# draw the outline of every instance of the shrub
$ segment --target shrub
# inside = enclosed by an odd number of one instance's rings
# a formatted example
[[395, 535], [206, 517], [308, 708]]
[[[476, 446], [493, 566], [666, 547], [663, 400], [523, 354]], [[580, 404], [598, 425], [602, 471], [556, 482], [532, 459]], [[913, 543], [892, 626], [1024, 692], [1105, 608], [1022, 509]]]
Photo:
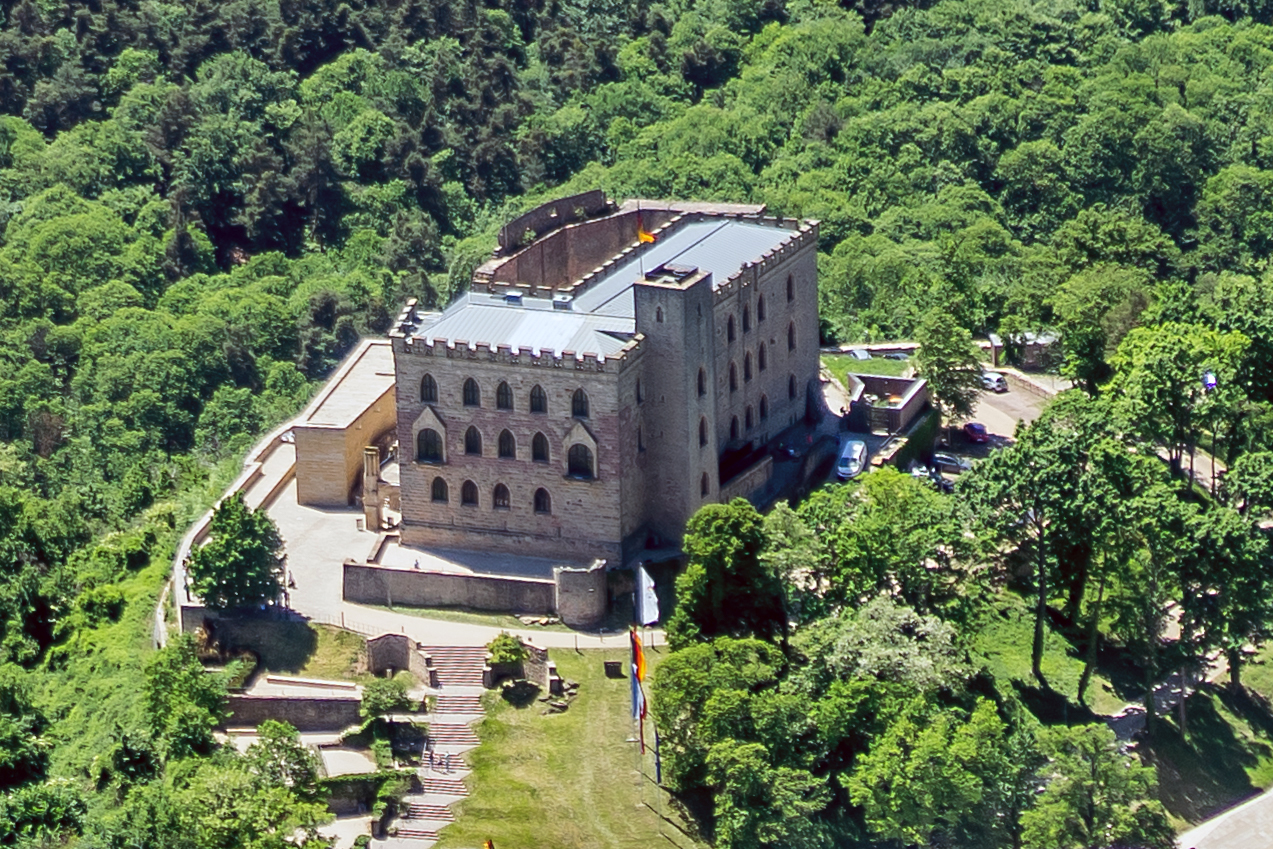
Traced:
[[523, 643], [517, 638], [505, 632], [501, 632], [498, 636], [491, 641], [487, 646], [493, 663], [504, 664], [510, 664], [521, 663], [527, 659], [529, 652]]

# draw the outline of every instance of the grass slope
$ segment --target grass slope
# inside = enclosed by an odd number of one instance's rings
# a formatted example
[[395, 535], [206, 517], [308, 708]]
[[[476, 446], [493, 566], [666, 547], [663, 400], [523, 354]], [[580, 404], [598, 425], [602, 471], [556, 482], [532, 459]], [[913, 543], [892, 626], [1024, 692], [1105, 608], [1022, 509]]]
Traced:
[[823, 364], [843, 385], [847, 385], [846, 375], [850, 373], [897, 377], [914, 364], [910, 360], [904, 361], [875, 357], [868, 360], [858, 360], [848, 355], [824, 354], [821, 359]]
[[[976, 659], [985, 664], [997, 680], [1013, 683], [1021, 688], [1032, 689], [1036, 684], [1031, 673], [1031, 651], [1033, 639], [1033, 615], [1023, 600], [1014, 593], [1004, 592], [996, 604], [997, 613], [988, 616], [978, 624], [972, 647]], [[1045, 651], [1042, 670], [1051, 688], [1077, 708], [1077, 687], [1084, 664], [1067, 641], [1049, 628], [1045, 636]], [[1117, 713], [1127, 701], [1118, 696], [1109, 680], [1096, 670], [1086, 692], [1087, 707], [1096, 714], [1109, 715]]]
[[[700, 846], [683, 831], [685, 821], [671, 809], [668, 798], [648, 777], [638, 776], [634, 744], [625, 741], [634, 734], [630, 713], [630, 680], [605, 678], [603, 660], [626, 660], [627, 650], [553, 651], [551, 655], [563, 677], [581, 683], [579, 694], [565, 714], [545, 715], [538, 700], [518, 709], [494, 694], [487, 694], [488, 715], [477, 727], [482, 744], [468, 755], [474, 771], [469, 783], [472, 794], [456, 808], [458, 821], [442, 831], [438, 849], [479, 846], [488, 838], [499, 848], [536, 847], [604, 849], [608, 847]], [[653, 776], [652, 755], [647, 753], [642, 772]], [[648, 653], [651, 669], [659, 662], [659, 653]]]

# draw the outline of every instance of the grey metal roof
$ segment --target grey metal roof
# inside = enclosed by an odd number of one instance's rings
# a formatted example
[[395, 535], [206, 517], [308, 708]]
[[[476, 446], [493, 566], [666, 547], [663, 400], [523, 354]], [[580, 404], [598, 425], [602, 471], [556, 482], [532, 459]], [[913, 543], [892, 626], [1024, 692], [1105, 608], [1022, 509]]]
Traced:
[[451, 341], [462, 340], [471, 344], [508, 345], [513, 348], [528, 347], [535, 351], [550, 350], [558, 353], [568, 350], [578, 354], [591, 353], [603, 356], [617, 352], [635, 332], [635, 321], [629, 318], [580, 314], [567, 310], [555, 310], [547, 298], [523, 298], [520, 304], [506, 302], [503, 297], [469, 292], [431, 322], [421, 325], [416, 335], [432, 342], [439, 339]]
[[793, 231], [780, 227], [733, 219], [687, 222], [662, 234], [657, 242], [638, 256], [615, 266], [608, 274], [590, 284], [587, 290], [574, 299], [575, 311], [632, 317], [634, 313], [633, 284], [642, 276], [642, 270], [649, 271], [665, 263], [696, 267], [712, 274], [714, 286], [719, 286], [746, 262], [758, 260], [761, 256], [796, 235]]
[[591, 353], [603, 356], [617, 352], [635, 332], [635, 314], [632, 288], [644, 272], [669, 262], [710, 272], [717, 287], [747, 262], [754, 261], [794, 236], [793, 230], [736, 219], [687, 222], [664, 231], [656, 243], [593, 282], [571, 302], [571, 309], [554, 309], [550, 299], [527, 297], [507, 301], [503, 296], [469, 292], [437, 316], [424, 316], [415, 336], [434, 342], [440, 340], [531, 348], [537, 353], [542, 350]]

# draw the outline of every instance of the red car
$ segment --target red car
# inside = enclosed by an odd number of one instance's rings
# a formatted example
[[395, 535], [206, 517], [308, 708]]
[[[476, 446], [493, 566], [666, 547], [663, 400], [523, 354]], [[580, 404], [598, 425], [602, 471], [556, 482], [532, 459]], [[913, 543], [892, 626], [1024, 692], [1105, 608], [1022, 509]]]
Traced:
[[977, 444], [981, 444], [989, 442], [990, 436], [986, 428], [983, 424], [976, 422], [969, 422], [964, 425], [963, 432], [966, 438], [971, 442]]

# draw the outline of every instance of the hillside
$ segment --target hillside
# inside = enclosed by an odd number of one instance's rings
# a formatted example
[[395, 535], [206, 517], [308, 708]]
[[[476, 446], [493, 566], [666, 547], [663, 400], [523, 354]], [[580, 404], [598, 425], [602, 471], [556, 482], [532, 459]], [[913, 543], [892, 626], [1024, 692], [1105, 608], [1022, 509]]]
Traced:
[[[821, 219], [820, 308], [827, 342], [922, 336], [926, 319], [1018, 344], [1032, 330], [1058, 333], [1067, 375], [1090, 394], [1133, 399], [1111, 438], [1159, 447], [1175, 464], [1205, 443], [1241, 482], [1213, 495], [1246, 521], [1272, 505], [1273, 308], [1265, 275], [1273, 248], [1273, 32], [1268, 8], [1254, 4], [957, 0], [912, 4], [815, 0], [591, 0], [330, 2], [107, 0], [57, 3], [22, 0], [0, 8], [0, 427], [0, 843], [177, 846], [188, 829], [226, 823], [219, 846], [262, 846], [305, 820], [278, 815], [278, 786], [253, 789], [268, 836], [226, 814], [233, 799], [189, 800], [241, 778], [206, 739], [210, 697], [169, 658], [147, 672], [150, 618], [176, 538], [216, 495], [253, 436], [294, 412], [362, 334], [380, 333], [407, 296], [445, 305], [491, 248], [499, 224], [543, 198], [596, 187], [614, 195], [762, 202], [780, 214]], [[1267, 610], [1258, 612], [1204, 648], [1229, 652], [1268, 631]], [[1087, 622], [1087, 585], [1052, 590], [1071, 627]], [[1222, 392], [1180, 400], [1170, 392], [1218, 372]], [[1194, 575], [1177, 596], [1205, 600], [1214, 587]]]

